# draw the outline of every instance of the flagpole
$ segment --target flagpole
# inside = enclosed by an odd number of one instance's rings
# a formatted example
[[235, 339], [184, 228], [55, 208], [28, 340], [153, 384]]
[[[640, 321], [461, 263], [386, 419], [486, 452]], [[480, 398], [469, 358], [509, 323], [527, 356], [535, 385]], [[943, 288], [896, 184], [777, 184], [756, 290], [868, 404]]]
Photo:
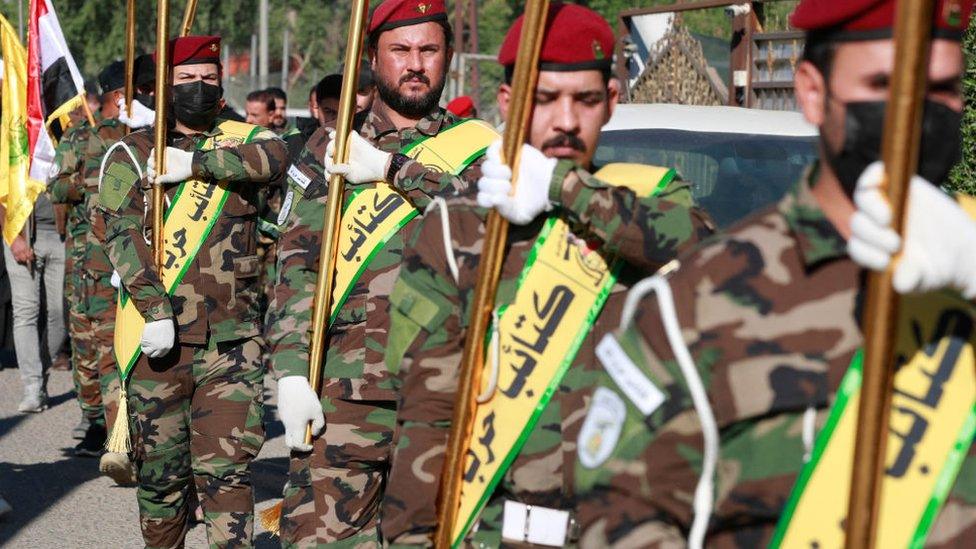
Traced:
[[[476, 398], [481, 382], [481, 374], [484, 364], [484, 345], [503, 263], [508, 232], [508, 222], [495, 210], [490, 210], [487, 219], [484, 245], [481, 257], [470, 316], [469, 329], [464, 344], [455, 404], [441, 477], [437, 511], [437, 528], [433, 542], [437, 549], [447, 549], [453, 545], [461, 498], [463, 473], [477, 406]], [[530, 0], [525, 4], [524, 19], [512, 82], [512, 98], [502, 142], [504, 161], [517, 175], [522, 145], [527, 137], [538, 73], [538, 62], [544, 36], [549, 4], [549, 0]], [[517, 182], [513, 177], [513, 191]]]
[[86, 116], [88, 121], [92, 128], [94, 128], [96, 124], [94, 116], [88, 103], [88, 96], [87, 92], [83, 92], [81, 96], [82, 102], [82, 109]]
[[179, 36], [184, 37], [190, 34], [195, 17], [198, 0], [188, 0], [185, 8]]
[[[136, 23], [135, 19], [136, 9], [135, 0], [127, 0], [126, 13], [127, 13], [126, 26], [125, 86], [125, 101], [126, 111], [131, 117], [134, 92], [134, 74], [136, 30]], [[128, 125], [124, 131], [129, 132]]]
[[[155, 99], [157, 107], [155, 111], [155, 163], [157, 174], [165, 174], [165, 152], [167, 141], [166, 99], [167, 85], [169, 78], [168, 60], [169, 56], [168, 47], [168, 0], [158, 0], [157, 9], [156, 86]], [[152, 207], [153, 252], [157, 269], [159, 273], [164, 263], [163, 216], [164, 199], [162, 186], [152, 181]]]
[[[863, 366], [863, 379], [858, 412], [846, 531], [846, 548], [851, 549], [869, 549], [876, 546], [881, 512], [881, 503], [894, 376], [894, 349], [897, 339], [897, 330], [899, 299], [893, 287], [893, 266], [884, 271], [869, 274], [863, 326], [865, 338]], [[931, 32], [936, 0], [898, 0], [896, 11], [894, 65], [883, 133], [882, 152], [886, 173], [884, 187], [893, 212], [894, 228], [899, 234], [903, 234], [909, 184], [918, 164], [923, 107], [930, 53]]]

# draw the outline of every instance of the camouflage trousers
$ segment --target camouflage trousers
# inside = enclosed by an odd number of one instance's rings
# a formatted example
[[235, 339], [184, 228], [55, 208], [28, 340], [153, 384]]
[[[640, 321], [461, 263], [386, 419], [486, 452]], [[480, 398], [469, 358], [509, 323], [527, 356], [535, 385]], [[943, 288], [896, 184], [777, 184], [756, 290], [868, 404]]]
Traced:
[[263, 444], [263, 368], [260, 362], [260, 346], [257, 339], [249, 339], [217, 344], [211, 338], [206, 347], [179, 345], [159, 360], [140, 357], [131, 375], [129, 386], [129, 401], [135, 427], [135, 450], [139, 484], [137, 492], [142, 532], [147, 548], [182, 547], [189, 523], [189, 500], [191, 491], [195, 488], [203, 508], [210, 548], [250, 547], [252, 543], [254, 502], [250, 466]]
[[72, 341], [72, 361], [76, 390], [83, 415], [96, 422], [106, 421], [109, 428], [114, 424], [118, 403], [119, 380], [113, 349], [115, 318], [115, 299], [116, 291], [111, 285], [111, 273], [89, 271], [80, 276], [75, 276], [80, 290], [69, 310], [69, 325]]
[[323, 397], [322, 402], [327, 424], [324, 433], [314, 441], [312, 453], [293, 453], [290, 461], [289, 480], [285, 488], [281, 526], [282, 547], [293, 548], [330, 547], [372, 548], [381, 546], [379, 531], [379, 511], [382, 494], [389, 471], [396, 415], [395, 402], [357, 401]]
[[71, 356], [72, 375], [78, 403], [83, 415], [91, 420], [99, 420], [103, 414], [98, 372], [91, 358], [94, 354], [93, 343], [93, 326], [86, 314], [84, 293], [85, 279], [83, 269], [85, 250], [85, 239], [83, 235], [76, 235], [70, 230], [65, 241], [65, 298], [68, 310], [68, 333]]

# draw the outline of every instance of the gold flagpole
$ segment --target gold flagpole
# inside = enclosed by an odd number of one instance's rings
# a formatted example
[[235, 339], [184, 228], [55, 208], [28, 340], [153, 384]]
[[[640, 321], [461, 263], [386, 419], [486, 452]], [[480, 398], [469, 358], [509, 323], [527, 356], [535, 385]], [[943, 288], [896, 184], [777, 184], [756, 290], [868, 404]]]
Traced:
[[[333, 175], [329, 181], [325, 218], [320, 251], [319, 267], [312, 309], [312, 330], [309, 352], [309, 385], [317, 392], [321, 383], [324, 351], [324, 343], [328, 328], [327, 323], [332, 306], [333, 290], [335, 281], [341, 208], [346, 183], [341, 175]], [[336, 127], [335, 163], [344, 163], [348, 161], [348, 138], [353, 128], [353, 120], [356, 113], [356, 94], [369, 6], [368, 0], [353, 0], [347, 36], [342, 83]], [[275, 535], [279, 534], [282, 504], [279, 500], [277, 504], [262, 511], [259, 517], [263, 526]], [[312, 444], [313, 436], [310, 423], [306, 428], [305, 444]]]
[[[886, 450], [894, 373], [894, 350], [896, 341], [899, 299], [892, 285], [894, 261], [885, 272], [870, 274], [863, 322], [865, 338], [862, 386], [858, 413], [848, 517], [846, 523], [846, 547], [853, 549], [870, 549], [876, 545], [882, 487], [886, 466]], [[935, 0], [898, 0], [894, 32], [895, 44], [895, 62], [886, 114], [882, 152], [886, 170], [886, 191], [894, 213], [895, 230], [903, 234], [906, 206], [910, 179], [917, 170], [923, 106], [927, 76]]]
[[[309, 382], [314, 391], [318, 391], [322, 375], [325, 336], [327, 332], [327, 321], [331, 310], [337, 257], [341, 207], [345, 185], [344, 179], [339, 174], [330, 177], [326, 206], [326, 211], [320, 251], [319, 269], [313, 305], [312, 332], [309, 353]], [[345, 163], [348, 159], [348, 137], [351, 132], [356, 111], [356, 94], [369, 2], [365, 0], [354, 0], [347, 35], [343, 75], [336, 129], [335, 163]], [[312, 444], [311, 424], [306, 428], [305, 443]]]
[[[132, 103], [134, 95], [134, 84], [133, 82], [134, 74], [136, 30], [135, 11], [136, 11], [135, 0], [127, 0], [126, 11], [127, 15], [126, 24], [125, 81], [125, 103], [126, 111], [131, 117], [132, 109]], [[129, 133], [130, 129], [126, 125], [125, 134]]]
[[[169, 56], [168, 47], [168, 0], [158, 0], [157, 8], [156, 87], [155, 99], [157, 107], [155, 113], [155, 160], [156, 170], [159, 175], [165, 173], [165, 151], [167, 140], [166, 97], [169, 74], [168, 60]], [[160, 274], [164, 263], [163, 218], [164, 203], [162, 186], [153, 183], [152, 194], [152, 208], [153, 250], [157, 269]]]
[[197, 0], [188, 0], [185, 8], [179, 36], [182, 37], [188, 36], [191, 32], [197, 6]]
[[[484, 342], [494, 304], [508, 233], [508, 222], [493, 209], [487, 217], [485, 242], [480, 261], [469, 328], [462, 357], [458, 388], [441, 481], [437, 511], [438, 523], [434, 541], [436, 548], [443, 549], [451, 547], [460, 504], [463, 470], [477, 405], [476, 398], [484, 362]], [[544, 36], [549, 4], [548, 0], [527, 0], [524, 18], [512, 81], [512, 99], [503, 138], [503, 153], [506, 164], [512, 167], [514, 188], [522, 144], [526, 141], [538, 74], [538, 61]]]

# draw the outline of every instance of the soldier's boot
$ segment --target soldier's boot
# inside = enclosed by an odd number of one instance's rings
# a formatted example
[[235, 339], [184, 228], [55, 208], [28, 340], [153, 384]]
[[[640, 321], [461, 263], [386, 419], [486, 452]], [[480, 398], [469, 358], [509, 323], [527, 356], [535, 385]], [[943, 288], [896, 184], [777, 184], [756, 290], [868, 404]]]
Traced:
[[87, 431], [84, 438], [74, 447], [74, 455], [77, 457], [100, 457], [104, 451], [105, 442], [107, 437], [105, 425], [100, 422], [93, 422]]
[[89, 417], [83, 414], [79, 422], [72, 430], [72, 438], [79, 440], [83, 440], [91, 424], [91, 421]]
[[106, 452], [101, 456], [99, 464], [99, 469], [101, 473], [109, 477], [120, 486], [134, 486], [137, 482], [135, 468], [127, 454], [115, 452]]

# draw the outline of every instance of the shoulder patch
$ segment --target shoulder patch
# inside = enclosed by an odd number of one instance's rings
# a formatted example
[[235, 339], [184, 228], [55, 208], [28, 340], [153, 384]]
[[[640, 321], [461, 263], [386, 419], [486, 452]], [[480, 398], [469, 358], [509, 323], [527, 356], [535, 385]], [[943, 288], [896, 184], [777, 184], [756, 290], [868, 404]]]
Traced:
[[615, 383], [645, 417], [650, 415], [662, 405], [666, 399], [665, 395], [631, 359], [614, 336], [615, 335], [607, 333], [595, 349], [596, 355], [609, 375]]
[[139, 176], [128, 166], [122, 162], [113, 162], [107, 166], [104, 172], [98, 197], [100, 205], [106, 209], [115, 212], [122, 206], [128, 193], [139, 181]]
[[282, 226], [287, 219], [293, 205], [294, 197], [294, 191], [289, 190], [286, 195], [280, 210], [277, 220], [277, 225]]
[[304, 191], [305, 189], [306, 191], [312, 179], [305, 174], [293, 163], [288, 169], [287, 174], [290, 179], [299, 187]]
[[600, 466], [610, 457], [618, 442], [626, 416], [626, 405], [619, 395], [605, 387], [598, 387], [594, 393], [577, 442], [577, 451], [580, 464], [587, 469], [592, 469]]

